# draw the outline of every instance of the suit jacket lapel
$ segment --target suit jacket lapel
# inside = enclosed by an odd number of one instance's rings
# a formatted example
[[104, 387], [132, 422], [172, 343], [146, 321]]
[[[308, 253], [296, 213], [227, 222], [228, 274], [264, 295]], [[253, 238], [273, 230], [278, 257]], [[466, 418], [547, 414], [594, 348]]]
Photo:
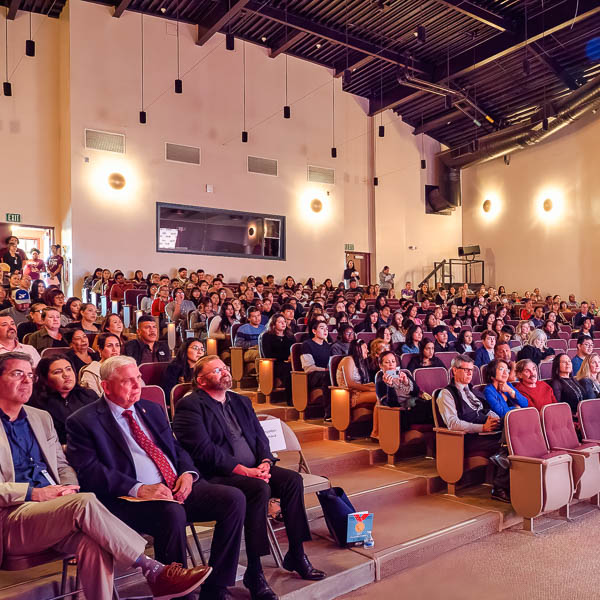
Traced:
[[169, 458], [175, 467], [175, 470], [178, 471], [177, 457], [173, 455], [171, 448], [166, 442], [156, 428], [152, 420], [148, 418], [145, 408], [139, 404], [139, 401], [136, 406], [136, 411], [139, 418], [140, 418], [151, 433], [154, 441]]
[[219, 413], [219, 409], [215, 400], [211, 397], [206, 392], [202, 391], [199, 397], [202, 402], [212, 411], [215, 416], [215, 420], [221, 429], [223, 433], [223, 437], [227, 442], [232, 452], [234, 451], [230, 439], [229, 431], [227, 431], [223, 424], [223, 419], [222, 414]]
[[114, 441], [128, 459], [135, 473], [135, 466], [130, 452], [126, 442], [122, 434], [119, 426], [112, 414], [105, 397], [103, 395], [97, 409], [98, 420], [101, 425]]
[[0, 424], [0, 471], [5, 482], [14, 482], [15, 478], [13, 459], [6, 433], [3, 425]]
[[56, 460], [55, 449], [48, 446], [47, 441], [47, 436], [40, 420], [36, 414], [27, 410], [27, 406], [25, 408], [28, 420], [33, 433], [38, 443], [48, 469], [50, 474], [58, 485], [60, 482], [60, 477], [58, 473]]

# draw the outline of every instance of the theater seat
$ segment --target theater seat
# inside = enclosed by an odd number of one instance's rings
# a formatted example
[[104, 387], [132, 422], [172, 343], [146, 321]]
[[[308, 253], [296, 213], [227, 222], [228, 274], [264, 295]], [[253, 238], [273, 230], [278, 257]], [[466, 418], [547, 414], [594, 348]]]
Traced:
[[179, 383], [172, 388], [170, 396], [170, 402], [171, 418], [175, 417], [174, 416], [175, 410], [178, 403], [182, 398], [192, 390], [192, 383]]
[[436, 438], [436, 466], [438, 474], [447, 485], [447, 494], [456, 495], [456, 485], [465, 473], [479, 467], [487, 467], [490, 463], [489, 458], [476, 453], [470, 454], [465, 454], [464, 442], [465, 432], [448, 429], [439, 411], [437, 400], [443, 389], [436, 389], [432, 395], [432, 408], [435, 426], [434, 430]]
[[505, 433], [509, 451], [511, 502], [517, 514], [524, 518], [524, 528], [532, 532], [534, 527], [533, 519], [543, 514], [567, 507], [573, 498], [573, 477], [571, 469], [572, 457], [565, 451], [550, 451], [543, 434], [538, 411], [533, 407], [508, 411], [505, 420]]
[[567, 452], [572, 457], [572, 470], [575, 489], [574, 497], [578, 499], [585, 499], [594, 497], [594, 503], [599, 506], [600, 480], [600, 444], [588, 441], [581, 444], [578, 440], [574, 425], [570, 407], [567, 403], [562, 402], [544, 406], [541, 413], [544, 434], [550, 450]]
[[161, 385], [164, 374], [168, 366], [169, 362], [154, 362], [150, 363], [142, 363], [139, 367], [140, 373], [145, 384], [148, 385]]
[[304, 420], [307, 409], [315, 407], [322, 407], [324, 399], [322, 390], [319, 388], [309, 390], [308, 385], [308, 374], [304, 372], [301, 362], [301, 354], [302, 344], [298, 343], [294, 343], [291, 347], [290, 356], [292, 367], [291, 380], [292, 378], [292, 398], [294, 406], [299, 413], [299, 419]]
[[448, 372], [444, 367], [430, 367], [428, 368], [416, 368], [413, 374], [415, 382], [422, 391], [430, 395], [437, 389], [446, 387], [449, 383]]
[[583, 441], [586, 442], [591, 442], [600, 443], [600, 399], [587, 399], [581, 401], [578, 406], [578, 418], [581, 429]]
[[339, 433], [341, 440], [346, 440], [347, 430], [355, 423], [363, 421], [372, 421], [374, 409], [374, 404], [359, 404], [353, 408], [351, 405], [351, 393], [348, 387], [344, 385], [338, 385], [337, 380], [337, 371], [341, 361], [347, 357], [343, 355], [335, 355], [330, 357], [329, 366], [329, 372], [331, 384], [331, 408], [332, 424]]
[[258, 371], [258, 388], [260, 393], [265, 396], [266, 402], [270, 402], [271, 394], [274, 392], [281, 392], [285, 390], [282, 386], [277, 386], [277, 382], [282, 383], [274, 377], [274, 367], [275, 359], [265, 358], [264, 355], [262, 340], [262, 336], [260, 336], [258, 344], [259, 350]]

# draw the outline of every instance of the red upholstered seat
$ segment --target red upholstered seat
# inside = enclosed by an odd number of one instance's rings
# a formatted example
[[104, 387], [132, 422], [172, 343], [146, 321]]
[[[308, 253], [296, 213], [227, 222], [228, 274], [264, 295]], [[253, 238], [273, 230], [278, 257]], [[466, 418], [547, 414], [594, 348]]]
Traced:
[[415, 370], [413, 375], [416, 383], [420, 389], [430, 395], [437, 389], [446, 387], [449, 383], [448, 376], [448, 372], [445, 368], [439, 367], [433, 367], [429, 368], [420, 368]]
[[144, 363], [139, 366], [140, 373], [146, 385], [161, 385], [164, 373], [169, 363], [167, 362], [154, 362], [152, 363]]
[[547, 444], [542, 431], [539, 412], [534, 408], [528, 408], [515, 411], [511, 411], [519, 414], [510, 417], [510, 429], [507, 428], [507, 439], [511, 454], [528, 457], [537, 458], [544, 458], [549, 452]]
[[600, 440], [600, 399], [588, 399], [580, 402], [578, 408], [579, 420], [584, 440]]

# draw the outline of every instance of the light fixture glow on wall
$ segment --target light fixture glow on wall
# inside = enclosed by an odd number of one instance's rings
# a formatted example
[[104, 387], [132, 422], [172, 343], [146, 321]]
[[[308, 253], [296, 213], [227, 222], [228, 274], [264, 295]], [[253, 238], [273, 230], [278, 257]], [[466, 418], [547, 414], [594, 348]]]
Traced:
[[483, 202], [483, 203], [482, 207], [484, 212], [489, 213], [492, 208], [492, 204], [491, 200], [487, 199]]
[[564, 191], [559, 187], [546, 187], [540, 190], [535, 202], [535, 209], [536, 215], [540, 221], [550, 224], [559, 222], [563, 216], [565, 205]]
[[126, 179], [121, 173], [117, 172], [111, 172], [108, 177], [108, 183], [111, 188], [115, 190], [121, 190], [125, 187], [126, 183]]
[[549, 212], [551, 211], [553, 207], [553, 203], [551, 199], [550, 198], [546, 198], [543, 203], [543, 209], [545, 212]]
[[305, 222], [317, 228], [327, 226], [333, 217], [332, 199], [328, 191], [316, 186], [311, 186], [303, 189], [300, 193], [298, 208], [299, 208], [299, 217]]
[[497, 192], [488, 190], [485, 195], [482, 203], [481, 204], [481, 212], [480, 214], [483, 220], [489, 222], [494, 221], [500, 213], [502, 204], [500, 196]]
[[310, 206], [312, 211], [316, 213], [318, 213], [322, 211], [323, 207], [323, 203], [320, 199], [316, 198], [314, 198], [311, 202]]

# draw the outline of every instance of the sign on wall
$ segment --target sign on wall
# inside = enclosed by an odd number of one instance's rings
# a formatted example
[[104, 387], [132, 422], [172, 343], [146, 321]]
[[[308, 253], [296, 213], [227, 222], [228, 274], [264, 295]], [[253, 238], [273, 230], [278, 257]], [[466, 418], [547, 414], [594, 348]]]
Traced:
[[9, 222], [16, 223], [20, 223], [21, 221], [21, 214], [17, 213], [6, 213], [6, 221]]

